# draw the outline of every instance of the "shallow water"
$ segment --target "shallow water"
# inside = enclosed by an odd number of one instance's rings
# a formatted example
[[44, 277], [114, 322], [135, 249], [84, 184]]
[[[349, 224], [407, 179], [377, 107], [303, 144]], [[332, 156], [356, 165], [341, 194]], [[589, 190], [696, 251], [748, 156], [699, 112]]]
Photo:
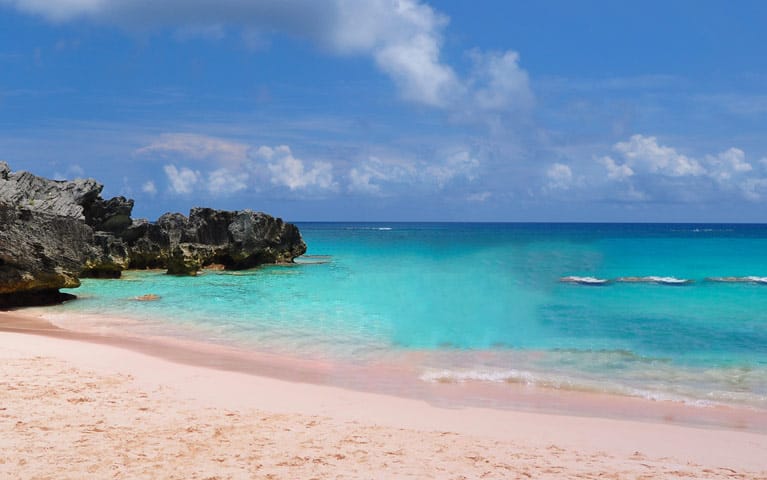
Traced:
[[[767, 277], [767, 225], [508, 224], [319, 224], [299, 224], [310, 251], [293, 266], [271, 266], [244, 272], [209, 272], [194, 278], [165, 276], [162, 272], [129, 272], [120, 280], [86, 280], [75, 292], [81, 299], [53, 309], [49, 313], [107, 313], [127, 320], [119, 324], [99, 324], [98, 317], [85, 316], [81, 327], [95, 330], [112, 328], [144, 334], [191, 338], [307, 358], [325, 358], [361, 364], [399, 363], [406, 356], [423, 382], [481, 382], [537, 385], [572, 390], [596, 391], [697, 403], [733, 403], [767, 409], [767, 284], [750, 281], [712, 281], [706, 279], [728, 277]], [[589, 285], [560, 281], [564, 277], [589, 277], [609, 282]], [[658, 277], [669, 281], [617, 282], [628, 277]], [[149, 294], [159, 295], [156, 301], [138, 301], [134, 298]]]

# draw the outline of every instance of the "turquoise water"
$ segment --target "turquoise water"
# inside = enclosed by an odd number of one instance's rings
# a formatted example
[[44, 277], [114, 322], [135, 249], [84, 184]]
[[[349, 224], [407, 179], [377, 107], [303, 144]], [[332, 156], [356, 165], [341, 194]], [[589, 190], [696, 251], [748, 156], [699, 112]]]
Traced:
[[[157, 272], [128, 272], [122, 280], [86, 280], [74, 292], [82, 298], [56, 308], [53, 312], [109, 313], [133, 320], [122, 327], [145, 333], [188, 337], [311, 358], [329, 358], [360, 363], [393, 362], [412, 351], [421, 354], [417, 370], [423, 382], [506, 382], [600, 391], [695, 402], [738, 403], [767, 409], [767, 284], [749, 282], [729, 283], [706, 281], [708, 277], [767, 277], [767, 225], [488, 224], [299, 224], [310, 251], [296, 266], [271, 266], [244, 272], [208, 272], [195, 278], [173, 277]], [[599, 287], [560, 282], [565, 275], [609, 279], [654, 276], [693, 280], [690, 284], [676, 286], [651, 283], [610, 283]], [[158, 294], [158, 301], [136, 302], [135, 296]]]

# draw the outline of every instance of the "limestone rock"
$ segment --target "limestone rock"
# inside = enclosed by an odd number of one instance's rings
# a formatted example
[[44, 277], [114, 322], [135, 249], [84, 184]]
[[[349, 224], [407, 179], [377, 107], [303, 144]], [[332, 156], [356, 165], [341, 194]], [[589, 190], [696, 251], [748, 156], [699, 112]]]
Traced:
[[58, 291], [59, 288], [72, 288], [81, 285], [78, 278], [84, 261], [91, 251], [92, 239], [92, 230], [82, 221], [71, 217], [54, 215], [0, 203], [0, 306], [15, 306], [50, 303], [65, 299]]
[[131, 268], [165, 267], [170, 274], [193, 275], [202, 268], [212, 264], [221, 265], [227, 269], [244, 269], [270, 263], [289, 263], [306, 251], [306, 246], [296, 226], [263, 213], [248, 210], [238, 211], [226, 211], [207, 208], [193, 208], [188, 218], [178, 213], [171, 213], [161, 216], [154, 225], [147, 222], [134, 223], [127, 236]]
[[268, 263], [289, 263], [306, 251], [306, 246], [297, 227], [261, 212], [216, 210], [208, 208], [193, 208], [188, 218], [180, 213], [167, 213], [153, 223], [143, 219], [132, 220], [133, 200], [121, 196], [106, 200], [100, 196], [104, 186], [92, 179], [79, 179], [72, 181], [55, 181], [36, 176], [27, 172], [12, 172], [5, 162], [0, 162], [0, 294], [0, 304], [26, 304], [63, 298], [56, 289], [76, 287], [81, 277], [118, 278], [124, 269], [163, 268], [170, 274], [194, 275], [202, 268], [212, 265], [227, 269], [245, 269]]
[[0, 202], [34, 211], [80, 219], [84, 219], [84, 205], [90, 205], [101, 193], [103, 185], [92, 179], [78, 179], [71, 181], [58, 181], [46, 179], [27, 172], [12, 172], [4, 161], [0, 168], [0, 191]]

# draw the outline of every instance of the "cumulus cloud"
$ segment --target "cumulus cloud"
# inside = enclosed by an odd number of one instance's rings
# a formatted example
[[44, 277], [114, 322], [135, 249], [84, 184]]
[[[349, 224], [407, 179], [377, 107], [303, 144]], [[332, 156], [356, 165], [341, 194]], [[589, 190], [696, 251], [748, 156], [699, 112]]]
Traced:
[[450, 97], [457, 90], [458, 82], [452, 69], [438, 61], [440, 48], [436, 39], [427, 35], [419, 35], [405, 42], [387, 46], [375, 54], [375, 58], [378, 65], [382, 70], [390, 75], [398, 85], [404, 97], [409, 100], [435, 106], [446, 106]]
[[169, 182], [170, 189], [173, 193], [182, 194], [188, 194], [192, 193], [199, 182], [200, 182], [201, 176], [200, 172], [186, 167], [178, 168], [174, 165], [165, 165], [163, 169]]
[[259, 46], [269, 43], [263, 37], [273, 32], [281, 32], [307, 39], [324, 50], [339, 55], [361, 55], [370, 57], [376, 66], [398, 86], [401, 96], [409, 101], [458, 112], [469, 110], [495, 111], [529, 105], [532, 97], [526, 72], [519, 67], [519, 55], [512, 51], [492, 53], [471, 52], [474, 67], [464, 79], [442, 59], [443, 31], [449, 22], [448, 17], [419, 0], [197, 0], [193, 1], [183, 0], [0, 0], [0, 5], [5, 4], [27, 13], [39, 15], [54, 23], [82, 19], [134, 29], [169, 27], [175, 29], [177, 38], [184, 39], [193, 36], [215, 39], [225, 36], [227, 28], [237, 28], [247, 44], [255, 37]]
[[[292, 192], [319, 192], [336, 190], [338, 185], [334, 178], [333, 167], [330, 163], [322, 161], [306, 162], [296, 157], [288, 146], [252, 146], [244, 143], [203, 135], [181, 134], [165, 134], [149, 144], [136, 150], [137, 155], [168, 157], [175, 161], [163, 167], [171, 192], [177, 194], [189, 194], [195, 192], [206, 192], [216, 196], [226, 196], [249, 189], [260, 190], [268, 188], [285, 188]], [[181, 165], [191, 161], [209, 168], [200, 170]], [[142, 189], [148, 194], [156, 186], [149, 181]]]
[[315, 187], [325, 190], [338, 187], [333, 180], [332, 165], [327, 162], [314, 162], [310, 168], [306, 167], [304, 162], [293, 155], [291, 149], [287, 146], [283, 145], [274, 148], [268, 147], [260, 147], [257, 152], [257, 157], [266, 160], [268, 169], [271, 174], [271, 180], [273, 184], [287, 187], [292, 191]]
[[226, 168], [219, 168], [209, 173], [207, 178], [206, 187], [209, 192], [214, 195], [228, 195], [242, 191], [247, 188], [250, 177], [248, 173], [243, 171], [232, 171]]
[[717, 155], [707, 155], [705, 159], [708, 166], [708, 172], [711, 177], [721, 182], [727, 181], [740, 174], [752, 171], [753, 169], [752, 165], [745, 161], [745, 152], [737, 148], [731, 148], [726, 151], [722, 152]]
[[613, 148], [624, 160], [624, 164], [619, 164], [610, 157], [603, 157], [600, 161], [608, 171], [608, 179], [621, 180], [639, 174], [682, 178], [683, 177], [698, 177], [711, 179], [717, 182], [725, 184], [738, 179], [753, 169], [752, 165], [745, 160], [745, 152], [737, 148], [732, 148], [715, 155], [709, 154], [704, 156], [699, 160], [682, 154], [672, 147], [660, 145], [655, 137], [648, 137], [640, 135], [633, 135], [628, 141], [616, 143]]
[[629, 165], [625, 164], [618, 165], [615, 160], [608, 156], [606, 156], [599, 160], [604, 165], [608, 172], [608, 178], [614, 180], [623, 180], [630, 177], [634, 175], [634, 171]]
[[703, 175], [706, 169], [696, 160], [679, 153], [673, 148], [659, 145], [655, 137], [646, 137], [642, 135], [633, 135], [628, 141], [616, 143], [613, 149], [626, 158], [628, 165], [635, 169], [674, 177]]
[[[596, 162], [604, 168], [601, 172], [593, 171], [584, 178], [584, 186], [594, 191], [598, 191], [609, 198], [633, 201], [656, 200], [695, 201], [714, 198], [718, 195], [737, 195], [750, 200], [760, 200], [767, 192], [767, 180], [765, 174], [748, 162], [744, 151], [734, 147], [716, 154], [707, 154], [695, 157], [681, 153], [676, 148], [659, 143], [655, 136], [632, 135], [628, 140], [616, 143], [613, 147], [614, 154], [597, 158]], [[550, 169], [547, 173], [548, 181], [552, 181], [551, 174], [557, 173]], [[563, 168], [560, 173], [562, 178], [566, 180], [567, 174]]]

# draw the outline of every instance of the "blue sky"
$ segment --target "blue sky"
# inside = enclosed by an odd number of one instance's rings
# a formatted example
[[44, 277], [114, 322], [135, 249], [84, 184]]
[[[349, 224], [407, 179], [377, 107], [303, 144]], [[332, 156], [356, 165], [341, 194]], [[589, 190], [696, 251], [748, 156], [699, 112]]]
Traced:
[[767, 221], [767, 54], [767, 2], [663, 1], [420, 2], [413, 0], [165, 0], [0, 0], [0, 157], [14, 169], [60, 178], [92, 176], [106, 184], [105, 194], [136, 198], [135, 215], [153, 218], [166, 211], [186, 211], [194, 205], [263, 210], [291, 220], [578, 221]]

